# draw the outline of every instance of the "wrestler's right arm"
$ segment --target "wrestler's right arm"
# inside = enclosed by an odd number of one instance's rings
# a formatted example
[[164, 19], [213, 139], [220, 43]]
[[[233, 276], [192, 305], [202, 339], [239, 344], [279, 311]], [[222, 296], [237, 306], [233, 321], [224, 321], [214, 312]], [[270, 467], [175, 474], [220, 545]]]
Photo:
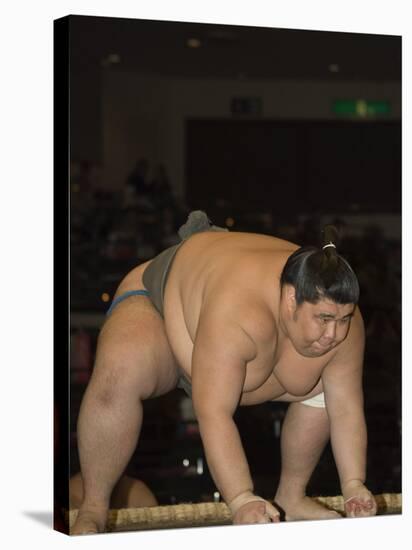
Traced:
[[215, 311], [202, 314], [197, 331], [192, 358], [192, 393], [194, 410], [196, 414], [209, 468], [216, 485], [232, 512], [235, 523], [261, 523], [278, 520], [279, 513], [272, 505], [253, 494], [253, 485], [247, 461], [233, 415], [239, 403], [246, 374], [246, 364], [256, 356], [256, 347], [253, 341], [236, 322]]

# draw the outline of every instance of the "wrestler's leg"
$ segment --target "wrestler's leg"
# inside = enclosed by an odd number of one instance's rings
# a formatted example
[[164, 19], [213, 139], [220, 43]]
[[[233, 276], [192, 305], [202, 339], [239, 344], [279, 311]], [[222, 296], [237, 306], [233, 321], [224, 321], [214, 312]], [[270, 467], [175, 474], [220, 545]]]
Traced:
[[330, 511], [306, 496], [306, 487], [328, 441], [330, 433], [328, 416], [325, 407], [308, 406], [299, 402], [292, 402], [289, 406], [282, 428], [281, 439], [281, 458], [282, 466], [279, 484], [274, 501], [285, 511], [287, 521], [315, 519], [334, 519], [340, 517], [336, 512]]
[[136, 447], [142, 422], [142, 400], [166, 393], [176, 386], [178, 376], [176, 365], [165, 332], [163, 321], [146, 296], [134, 296], [118, 305], [104, 325], [99, 338], [95, 365], [92, 376], [81, 405], [78, 423], [78, 443], [81, 469], [84, 485], [84, 496], [76, 522], [70, 534], [103, 531], [105, 526], [111, 493], [129, 461]]
[[[110, 501], [110, 507], [116, 509], [122, 508], [149, 507], [158, 505], [156, 498], [150, 489], [143, 481], [122, 474], [122, 476], [113, 489]], [[78, 509], [83, 500], [83, 483], [80, 471], [70, 478], [70, 509]]]

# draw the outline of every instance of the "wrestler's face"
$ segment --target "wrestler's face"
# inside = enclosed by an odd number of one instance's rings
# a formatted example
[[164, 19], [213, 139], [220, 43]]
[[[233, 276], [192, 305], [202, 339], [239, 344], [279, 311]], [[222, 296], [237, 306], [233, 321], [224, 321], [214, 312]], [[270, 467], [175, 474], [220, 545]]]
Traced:
[[308, 357], [316, 357], [321, 356], [329, 352], [344, 340], [348, 333], [351, 319], [354, 313], [355, 308], [355, 304], [339, 304], [327, 299], [323, 299], [315, 304], [305, 302], [298, 306], [292, 300], [286, 325], [288, 335], [294, 347], [302, 355]]

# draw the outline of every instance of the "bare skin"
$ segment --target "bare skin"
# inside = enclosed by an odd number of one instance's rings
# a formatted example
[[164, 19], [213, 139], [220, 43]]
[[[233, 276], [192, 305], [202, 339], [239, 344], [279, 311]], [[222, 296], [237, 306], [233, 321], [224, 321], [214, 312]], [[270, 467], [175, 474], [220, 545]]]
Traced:
[[[330, 435], [348, 515], [372, 515], [377, 510], [373, 498], [364, 485], [365, 474], [366, 436], [361, 387], [364, 338], [363, 324], [359, 310], [352, 304], [336, 304], [325, 300], [314, 304], [296, 304], [293, 287], [279, 288], [279, 277], [285, 262], [297, 245], [272, 237], [243, 233], [203, 233], [192, 236], [177, 253], [166, 285], [163, 320], [146, 296], [133, 296], [119, 304], [106, 322], [100, 334], [94, 371], [81, 407], [78, 429], [79, 449], [85, 494], [72, 534], [99, 532], [104, 529], [111, 492], [131, 457], [137, 443], [142, 421], [142, 400], [166, 393], [176, 387], [179, 375], [192, 381], [193, 402], [210, 471], [216, 484], [232, 511], [234, 523], [278, 522], [279, 512], [272, 504], [255, 495], [249, 469], [233, 416], [237, 407], [274, 400], [291, 402], [282, 434], [282, 475], [274, 501], [285, 510], [286, 520], [333, 518], [338, 516], [306, 498], [305, 488]], [[128, 273], [116, 293], [143, 288], [142, 276], [147, 262]], [[324, 391], [327, 409], [310, 407], [301, 402]]]
[[[140, 480], [127, 476], [122, 476], [116, 485], [111, 495], [110, 504], [110, 508], [114, 509], [142, 507], [151, 507], [157, 505], [157, 500], [146, 484]], [[70, 478], [69, 488], [70, 490], [70, 509], [77, 509], [81, 504], [84, 498], [83, 481], [80, 472]]]

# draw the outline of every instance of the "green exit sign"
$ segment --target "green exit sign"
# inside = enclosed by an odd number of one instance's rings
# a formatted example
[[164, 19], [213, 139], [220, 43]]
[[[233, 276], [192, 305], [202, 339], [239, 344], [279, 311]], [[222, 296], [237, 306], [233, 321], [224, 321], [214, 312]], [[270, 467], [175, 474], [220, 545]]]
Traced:
[[355, 100], [338, 100], [334, 101], [332, 108], [333, 113], [339, 116], [361, 117], [372, 117], [389, 115], [391, 112], [391, 106], [389, 101], [371, 101], [360, 99]]

